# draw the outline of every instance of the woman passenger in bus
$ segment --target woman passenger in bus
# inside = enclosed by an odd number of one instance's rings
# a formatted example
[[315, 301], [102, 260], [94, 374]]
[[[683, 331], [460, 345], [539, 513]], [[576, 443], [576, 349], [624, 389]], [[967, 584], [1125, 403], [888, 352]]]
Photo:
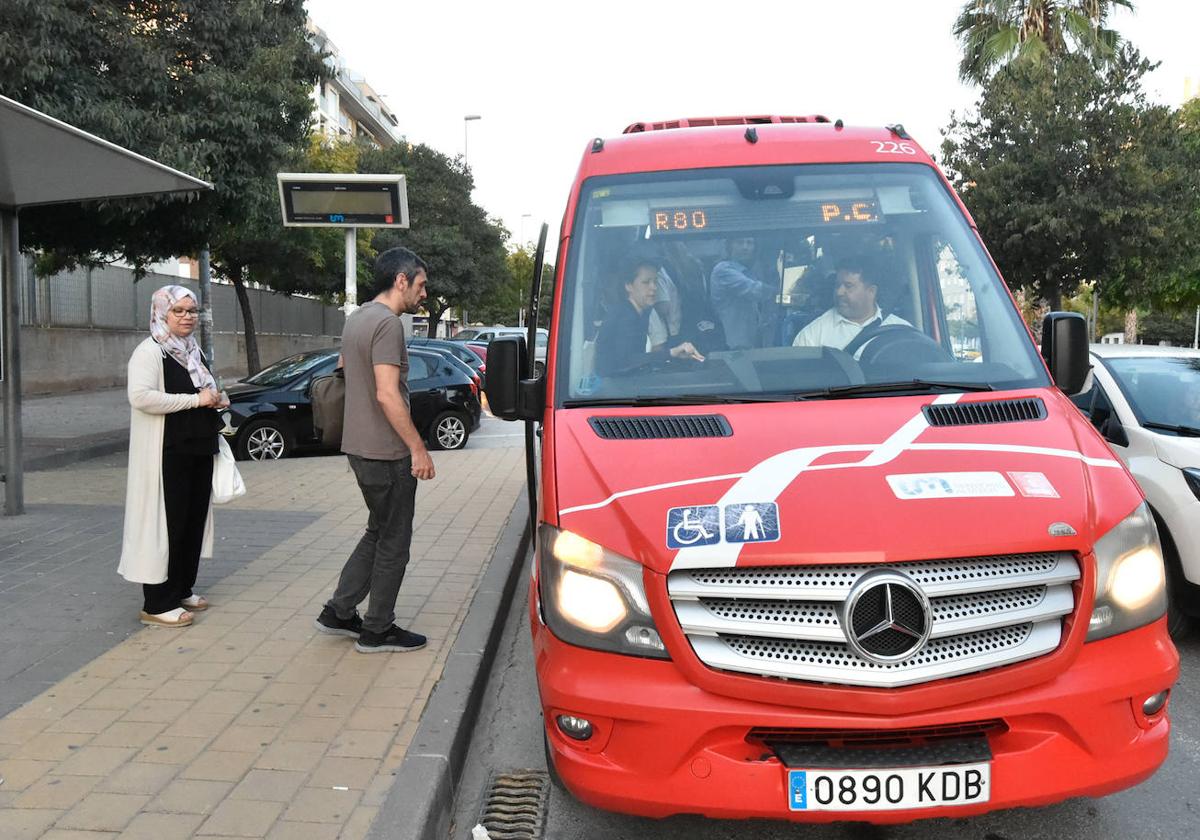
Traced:
[[672, 347], [650, 351], [648, 337], [650, 316], [657, 296], [658, 266], [649, 259], [635, 259], [617, 277], [616, 300], [609, 310], [600, 328], [596, 343], [595, 368], [597, 375], [608, 376], [629, 373], [650, 363], [671, 358], [704, 361], [703, 357], [690, 342], [684, 341]]

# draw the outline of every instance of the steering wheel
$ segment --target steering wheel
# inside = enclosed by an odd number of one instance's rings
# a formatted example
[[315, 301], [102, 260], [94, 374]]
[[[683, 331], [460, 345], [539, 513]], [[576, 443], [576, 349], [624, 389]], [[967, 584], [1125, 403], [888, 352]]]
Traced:
[[943, 346], [918, 329], [908, 324], [877, 324], [864, 329], [844, 347], [843, 351], [853, 357], [862, 347], [862, 354], [858, 359], [860, 364], [875, 364], [885, 355], [903, 357], [906, 363], [927, 363], [950, 362], [954, 359]]

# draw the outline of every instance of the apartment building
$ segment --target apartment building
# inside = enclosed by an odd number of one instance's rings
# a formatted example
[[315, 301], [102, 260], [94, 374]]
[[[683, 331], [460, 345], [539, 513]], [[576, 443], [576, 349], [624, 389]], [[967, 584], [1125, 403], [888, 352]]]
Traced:
[[389, 146], [399, 141], [398, 121], [394, 113], [383, 103], [382, 98], [362, 76], [352, 71], [326, 33], [310, 19], [307, 26], [314, 47], [328, 54], [326, 61], [332, 77], [316, 85], [313, 90], [314, 108], [314, 130], [326, 136], [347, 139], [362, 137], [381, 147]]

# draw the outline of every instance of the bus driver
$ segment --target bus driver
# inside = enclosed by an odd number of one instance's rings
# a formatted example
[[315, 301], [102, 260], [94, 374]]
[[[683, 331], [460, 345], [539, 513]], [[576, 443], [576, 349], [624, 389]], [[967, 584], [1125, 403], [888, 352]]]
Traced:
[[793, 346], [845, 348], [865, 327], [877, 325], [897, 325], [912, 326], [906, 320], [891, 314], [884, 316], [877, 302], [879, 283], [876, 268], [860, 260], [843, 260], [838, 266], [836, 277], [836, 304], [798, 332], [793, 342]]

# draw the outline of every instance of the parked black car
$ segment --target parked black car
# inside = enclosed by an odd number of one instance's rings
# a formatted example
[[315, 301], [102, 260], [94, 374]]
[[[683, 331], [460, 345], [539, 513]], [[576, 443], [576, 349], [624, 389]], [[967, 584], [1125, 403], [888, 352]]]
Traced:
[[410, 406], [414, 424], [433, 449], [462, 449], [466, 444], [470, 433], [479, 427], [482, 409], [478, 387], [469, 374], [460, 368], [466, 366], [438, 352], [409, 347], [409, 374]]
[[[330, 372], [335, 368], [339, 350], [335, 348], [296, 354], [266, 368], [257, 374], [227, 388], [230, 399], [230, 430], [226, 434], [238, 459], [271, 460], [285, 457], [296, 450], [324, 448], [314, 433], [309, 389], [313, 378]], [[437, 449], [459, 449], [465, 446], [470, 433], [479, 426], [481, 408], [476, 386], [469, 376], [449, 360], [438, 353], [411, 348], [408, 381], [413, 422], [431, 447]]]
[[481, 378], [480, 387], [486, 391], [486, 365], [479, 356], [465, 346], [463, 342], [434, 338], [415, 337], [408, 340], [409, 347], [418, 347], [434, 349], [449, 354], [468, 365]]

